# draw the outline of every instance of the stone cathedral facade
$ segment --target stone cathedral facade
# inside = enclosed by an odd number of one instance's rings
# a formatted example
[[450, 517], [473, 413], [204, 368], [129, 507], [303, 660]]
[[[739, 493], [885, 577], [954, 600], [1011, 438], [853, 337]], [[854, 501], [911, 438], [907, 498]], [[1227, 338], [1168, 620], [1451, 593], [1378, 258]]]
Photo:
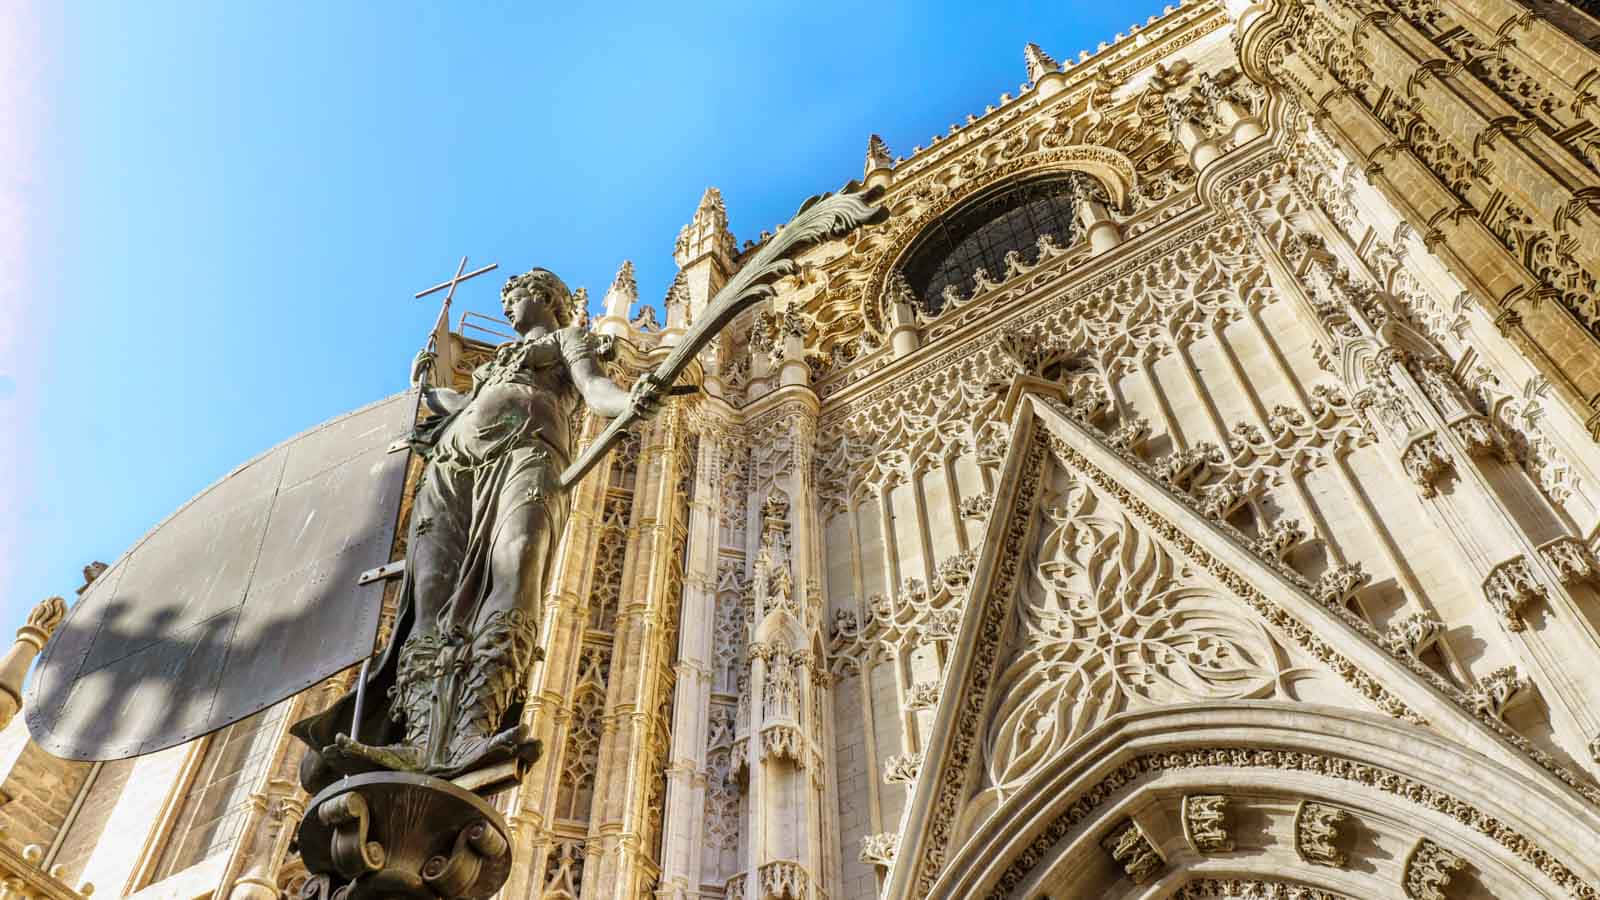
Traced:
[[[520, 786], [494, 798], [516, 831], [517, 866], [501, 897], [846, 900], [874, 898], [1597, 898], [1600, 887], [1600, 9], [1550, 0], [1230, 0], [1184, 5], [1062, 64], [1029, 44], [1026, 85], [899, 157], [873, 137], [862, 180], [883, 189], [891, 219], [810, 251], [768, 304], [739, 320], [700, 360], [700, 396], [676, 402], [576, 490], [525, 712], [545, 750]], [[9, 896], [98, 896], [274, 898], [303, 878], [289, 839], [304, 808], [285, 724], [328, 702], [350, 679], [345, 675], [198, 742], [132, 761], [59, 762], [28, 742], [19, 718], [0, 737], [0, 862]], [[722, 197], [709, 189], [675, 244], [679, 272], [657, 323], [623, 266], [591, 327], [627, 339], [635, 372], [663, 355], [752, 248], [730, 234]], [[455, 334], [446, 353], [462, 380], [493, 343]], [[45, 603], [12, 652], [24, 662], [61, 613]]]

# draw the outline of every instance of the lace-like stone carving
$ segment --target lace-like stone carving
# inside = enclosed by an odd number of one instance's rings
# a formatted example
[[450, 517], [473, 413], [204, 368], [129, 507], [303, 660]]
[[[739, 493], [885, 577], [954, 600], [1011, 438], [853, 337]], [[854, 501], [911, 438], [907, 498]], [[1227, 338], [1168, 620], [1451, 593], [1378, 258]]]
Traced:
[[903, 753], [890, 756], [885, 760], [884, 771], [884, 783], [914, 784], [923, 761], [923, 753]]
[[1437, 495], [1437, 483], [1454, 470], [1454, 464], [1437, 435], [1431, 433], [1417, 438], [1402, 453], [1402, 467], [1420, 488], [1424, 498], [1431, 498]]
[[1172, 900], [1240, 900], [1245, 897], [1251, 900], [1353, 900], [1348, 895], [1334, 893], [1323, 889], [1295, 883], [1263, 880], [1229, 879], [1197, 879], [1182, 886], [1172, 895]]
[[1157, 471], [1162, 480], [1174, 489], [1186, 493], [1190, 486], [1203, 477], [1210, 464], [1222, 462], [1222, 453], [1214, 444], [1203, 442], [1183, 451], [1177, 451], [1163, 458], [1158, 464]]
[[1165, 861], [1135, 822], [1130, 819], [1104, 839], [1101, 845], [1113, 858], [1132, 882], [1137, 885], [1146, 882], [1165, 865]]
[[971, 551], [965, 551], [945, 558], [937, 564], [936, 573], [943, 586], [954, 594], [964, 594], [971, 581], [976, 564], [976, 555]]
[[1196, 493], [1200, 511], [1209, 518], [1218, 521], [1224, 520], [1244, 504], [1248, 496], [1247, 492], [1236, 482], [1223, 482], [1202, 487]]
[[930, 709], [936, 706], [938, 701], [942, 683], [938, 681], [926, 681], [913, 684], [907, 695], [906, 708], [910, 710]]
[[1198, 853], [1217, 853], [1231, 851], [1235, 846], [1229, 835], [1229, 825], [1227, 813], [1228, 798], [1222, 795], [1186, 795], [1182, 801], [1181, 814], [1184, 833], [1190, 844]]
[[1294, 551], [1306, 537], [1306, 532], [1299, 522], [1291, 519], [1277, 519], [1264, 534], [1255, 541], [1254, 548], [1258, 554], [1281, 562]]
[[767, 725], [761, 732], [761, 758], [763, 762], [778, 759], [789, 759], [799, 768], [805, 768], [805, 741], [798, 727], [785, 724]]
[[1547, 543], [1537, 549], [1544, 560], [1556, 573], [1563, 584], [1574, 584], [1590, 578], [1598, 573], [1593, 554], [1583, 542], [1574, 537], [1563, 537]]
[[1422, 838], [1412, 849], [1405, 862], [1403, 880], [1404, 895], [1411, 900], [1446, 900], [1445, 889], [1456, 872], [1464, 868], [1467, 863], [1463, 857], [1442, 847], [1428, 838]]
[[1514, 457], [1508, 444], [1496, 431], [1487, 419], [1481, 416], [1469, 416], [1453, 423], [1449, 426], [1466, 449], [1468, 453], [1474, 456], [1491, 456], [1510, 462]]
[[1151, 426], [1145, 417], [1132, 417], [1125, 420], [1107, 436], [1106, 440], [1109, 446], [1122, 453], [1137, 455], [1151, 434]]
[[893, 862], [898, 849], [900, 837], [898, 832], [878, 833], [862, 837], [858, 859], [865, 864], [887, 867]]
[[808, 896], [809, 876], [807, 872], [799, 863], [780, 860], [763, 864], [758, 870], [762, 900], [803, 900]]
[[959, 511], [962, 519], [983, 519], [988, 516], [993, 504], [993, 495], [990, 491], [963, 497], [960, 503]]
[[1436, 642], [1443, 630], [1443, 625], [1433, 613], [1415, 612], [1391, 624], [1385, 636], [1385, 644], [1397, 652], [1417, 656], [1424, 652]]
[[1331, 867], [1342, 868], [1347, 862], [1346, 854], [1338, 848], [1343, 824], [1350, 818], [1346, 810], [1310, 801], [1302, 801], [1297, 810], [1294, 825], [1296, 851], [1301, 858], [1309, 863]]
[[746, 900], [746, 874], [741, 872], [732, 876], [727, 880], [725, 888], [725, 900]]
[[1485, 596], [1510, 631], [1521, 631], [1526, 627], [1521, 615], [1530, 604], [1544, 596], [1544, 587], [1538, 583], [1524, 556], [1517, 556], [1498, 565], [1489, 574], [1484, 583]]
[[1519, 674], [1515, 666], [1506, 666], [1493, 671], [1480, 680], [1478, 687], [1472, 695], [1477, 709], [1502, 722], [1505, 714], [1531, 687], [1530, 682]]
[[1327, 569], [1319, 578], [1313, 589], [1313, 595], [1322, 604], [1329, 607], [1342, 607], [1347, 605], [1370, 580], [1370, 575], [1366, 574], [1359, 562]]

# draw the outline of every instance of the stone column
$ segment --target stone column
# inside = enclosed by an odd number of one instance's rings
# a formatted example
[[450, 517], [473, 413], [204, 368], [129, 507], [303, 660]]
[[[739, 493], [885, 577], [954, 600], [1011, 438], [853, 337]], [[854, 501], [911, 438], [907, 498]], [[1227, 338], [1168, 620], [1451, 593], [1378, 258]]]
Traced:
[[717, 613], [716, 580], [720, 542], [718, 531], [722, 498], [720, 447], [709, 436], [715, 425], [703, 427], [693, 493], [689, 503], [689, 535], [686, 548], [682, 625], [680, 635], [664, 831], [661, 886], [672, 896], [693, 896], [701, 886], [707, 785], [708, 718], [715, 667], [713, 630]]
[[673, 669], [683, 585], [680, 553], [686, 534], [687, 511], [679, 494], [687, 435], [678, 410], [670, 409], [644, 428], [622, 584], [622, 606], [618, 617], [606, 705], [584, 877], [584, 896], [632, 900], [647, 890], [656, 873], [665, 785], [674, 681]]

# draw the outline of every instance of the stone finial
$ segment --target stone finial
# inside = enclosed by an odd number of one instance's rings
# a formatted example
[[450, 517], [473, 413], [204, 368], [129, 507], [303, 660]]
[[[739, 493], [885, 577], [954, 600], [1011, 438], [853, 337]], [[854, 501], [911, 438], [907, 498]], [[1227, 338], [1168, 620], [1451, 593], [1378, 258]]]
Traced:
[[668, 288], [664, 297], [663, 306], [669, 309], [675, 306], [688, 304], [691, 298], [683, 272], [680, 270]]
[[887, 169], [893, 166], [893, 158], [890, 149], [881, 136], [873, 133], [869, 138], [866, 152], [864, 172], [869, 174], [878, 169]]
[[727, 212], [720, 191], [714, 187], [708, 187], [702, 197], [691, 222], [681, 229], [676, 242], [674, 254], [678, 265], [682, 267], [708, 254], [714, 255], [728, 270], [732, 270], [732, 261], [737, 252], [736, 242], [729, 229]]
[[1025, 45], [1024, 55], [1029, 81], [1037, 83], [1045, 74], [1059, 70], [1059, 63], [1040, 48], [1038, 44], [1030, 42]]
[[0, 728], [4, 728], [21, 707], [23, 682], [32, 662], [66, 614], [66, 604], [60, 596], [52, 596], [42, 601], [31, 610], [24, 625], [18, 630], [16, 640], [0, 662]]
[[638, 299], [638, 290], [632, 260], [624, 260], [616, 274], [603, 300], [605, 316], [626, 319], [630, 310]]

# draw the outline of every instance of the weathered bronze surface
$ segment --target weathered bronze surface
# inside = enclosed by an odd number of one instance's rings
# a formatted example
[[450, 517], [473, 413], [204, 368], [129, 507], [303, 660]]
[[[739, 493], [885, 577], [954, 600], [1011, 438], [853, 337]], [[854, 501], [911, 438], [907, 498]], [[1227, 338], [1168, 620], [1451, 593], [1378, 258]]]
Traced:
[[306, 900], [330, 900], [476, 898], [491, 896], [507, 880], [512, 860], [506, 823], [496, 810], [478, 796], [441, 779], [414, 773], [378, 772], [339, 780], [311, 799], [298, 833], [299, 852], [312, 875], [299, 895]]
[[[439, 415], [420, 427], [414, 442], [426, 461], [413, 499], [402, 607], [389, 648], [358, 690], [292, 727], [308, 748], [299, 773], [306, 791], [316, 793], [340, 776], [379, 770], [417, 772], [450, 779], [514, 759], [531, 760], [538, 752], [520, 718], [528, 671], [538, 655], [536, 630], [553, 556], [566, 523], [569, 488], [612, 447], [628, 423], [655, 413], [661, 399], [701, 349], [744, 308], [772, 294], [775, 280], [798, 271], [791, 256], [814, 241], [840, 235], [886, 214], [862, 195], [844, 194], [813, 198], [734, 274], [657, 368], [623, 392], [598, 368], [609, 341], [574, 325], [573, 295], [555, 273], [538, 268], [506, 281], [501, 306], [520, 337], [505, 343], [473, 373], [470, 391], [458, 392], [429, 384], [433, 350], [424, 350], [413, 365], [413, 380], [422, 385], [422, 402]], [[573, 415], [583, 407], [614, 422], [575, 459]]]
[[425, 406], [438, 414], [418, 428], [413, 442], [425, 459], [412, 502], [400, 615], [385, 658], [368, 673], [357, 723], [355, 692], [293, 727], [310, 749], [302, 766], [302, 784], [313, 794], [336, 776], [378, 770], [421, 772], [446, 779], [537, 752], [518, 721], [526, 676], [536, 657], [536, 631], [552, 557], [565, 525], [569, 500], [556, 479], [573, 454], [573, 417], [584, 406], [608, 418], [629, 410], [647, 415], [656, 409], [661, 389], [647, 382], [630, 392], [617, 387], [598, 365], [608, 343], [573, 323], [576, 314], [568, 287], [551, 271], [536, 269], [508, 280], [502, 292], [503, 310], [520, 337], [499, 346], [493, 358], [474, 372], [471, 390], [460, 392], [428, 383], [433, 351], [425, 349], [412, 370]]
[[409, 452], [387, 452], [392, 442], [407, 435], [415, 420], [417, 393], [408, 391], [336, 418], [268, 451], [217, 482], [152, 530], [88, 587], [40, 656], [26, 699], [27, 723], [34, 740], [52, 754], [73, 759], [112, 760], [156, 751], [206, 734], [280, 701], [372, 653], [384, 582], [357, 585], [360, 573], [389, 561]]

